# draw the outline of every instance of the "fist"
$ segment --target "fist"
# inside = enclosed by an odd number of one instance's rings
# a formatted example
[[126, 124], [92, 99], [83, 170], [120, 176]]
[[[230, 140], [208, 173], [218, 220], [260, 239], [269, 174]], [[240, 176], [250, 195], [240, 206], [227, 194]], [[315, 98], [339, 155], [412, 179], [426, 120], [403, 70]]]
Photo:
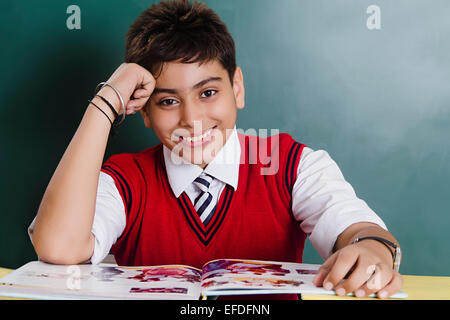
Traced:
[[[124, 101], [126, 114], [133, 114], [145, 106], [155, 87], [156, 81], [151, 73], [140, 65], [133, 63], [122, 63], [115, 71], [107, 81], [110, 84], [116, 88], [120, 93]], [[120, 116], [123, 112], [119, 102], [116, 104], [117, 110]], [[110, 89], [106, 85], [99, 91]], [[119, 101], [118, 97], [116, 95], [117, 101]]]

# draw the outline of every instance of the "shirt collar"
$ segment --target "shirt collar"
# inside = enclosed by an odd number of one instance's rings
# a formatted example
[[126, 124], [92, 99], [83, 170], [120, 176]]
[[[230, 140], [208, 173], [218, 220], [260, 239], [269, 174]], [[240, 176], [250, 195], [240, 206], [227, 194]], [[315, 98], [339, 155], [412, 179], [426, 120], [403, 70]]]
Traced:
[[[215, 157], [205, 168], [204, 172], [225, 183], [231, 185], [236, 191], [238, 183], [241, 148], [235, 125], [233, 131], [223, 147], [219, 151]], [[169, 182], [173, 192], [177, 198], [182, 194], [186, 189], [204, 170], [197, 165], [191, 163], [180, 157], [163, 145], [163, 151], [165, 164]]]

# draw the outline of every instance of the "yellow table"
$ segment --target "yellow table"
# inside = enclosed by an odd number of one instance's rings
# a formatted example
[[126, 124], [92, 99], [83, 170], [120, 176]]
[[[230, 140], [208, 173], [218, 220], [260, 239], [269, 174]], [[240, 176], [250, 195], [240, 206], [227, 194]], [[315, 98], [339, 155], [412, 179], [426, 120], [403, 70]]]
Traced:
[[[0, 268], [0, 278], [13, 271], [12, 269]], [[21, 299], [6, 297], [0, 297], [0, 299], [7, 300], [21, 300]]]
[[0, 278], [4, 276], [14, 270], [10, 269], [0, 268]]
[[[407, 275], [402, 275], [403, 279], [403, 284], [402, 291], [408, 294], [408, 298], [403, 300], [450, 300], [450, 277], [421, 276]], [[349, 299], [353, 300], [359, 298], [328, 295], [302, 295], [302, 300], [345, 300]], [[365, 300], [377, 300], [377, 298], [362, 298]]]
[[[408, 294], [407, 300], [450, 300], [450, 277], [421, 276], [403, 275], [403, 285], [402, 290]], [[302, 295], [302, 300], [345, 300], [349, 299], [353, 300], [361, 298], [336, 296], [330, 295], [304, 295]], [[13, 271], [12, 269], [0, 268], [0, 278]], [[378, 300], [375, 298], [362, 298], [365, 300]]]

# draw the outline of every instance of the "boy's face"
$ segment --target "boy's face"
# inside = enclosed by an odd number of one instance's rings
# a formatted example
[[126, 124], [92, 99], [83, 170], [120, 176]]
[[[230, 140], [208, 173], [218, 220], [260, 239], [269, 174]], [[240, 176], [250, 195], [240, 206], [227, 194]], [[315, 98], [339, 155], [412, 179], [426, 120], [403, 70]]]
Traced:
[[146, 127], [153, 128], [156, 135], [164, 145], [184, 159], [203, 168], [212, 160], [225, 143], [235, 125], [238, 109], [244, 108], [244, 88], [241, 68], [237, 67], [233, 80], [233, 84], [231, 84], [228, 73], [217, 60], [201, 64], [193, 63], [188, 64], [175, 62], [164, 63], [160, 76], [156, 80], [156, 86], [146, 106], [141, 111]]

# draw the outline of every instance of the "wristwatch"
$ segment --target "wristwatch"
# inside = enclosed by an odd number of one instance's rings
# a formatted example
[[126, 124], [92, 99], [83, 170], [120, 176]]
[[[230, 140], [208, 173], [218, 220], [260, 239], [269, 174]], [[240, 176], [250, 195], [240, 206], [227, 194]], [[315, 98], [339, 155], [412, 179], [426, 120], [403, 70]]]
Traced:
[[[389, 250], [393, 258], [393, 269], [398, 272], [400, 267], [402, 253], [401, 255], [401, 249], [399, 245], [392, 242], [386, 239], [379, 237], [373, 236], [369, 236], [367, 237], [357, 238], [351, 243], [353, 244], [357, 243], [363, 240], [375, 240], [380, 242], [386, 246]], [[391, 246], [394, 250], [393, 253], [390, 248]]]

